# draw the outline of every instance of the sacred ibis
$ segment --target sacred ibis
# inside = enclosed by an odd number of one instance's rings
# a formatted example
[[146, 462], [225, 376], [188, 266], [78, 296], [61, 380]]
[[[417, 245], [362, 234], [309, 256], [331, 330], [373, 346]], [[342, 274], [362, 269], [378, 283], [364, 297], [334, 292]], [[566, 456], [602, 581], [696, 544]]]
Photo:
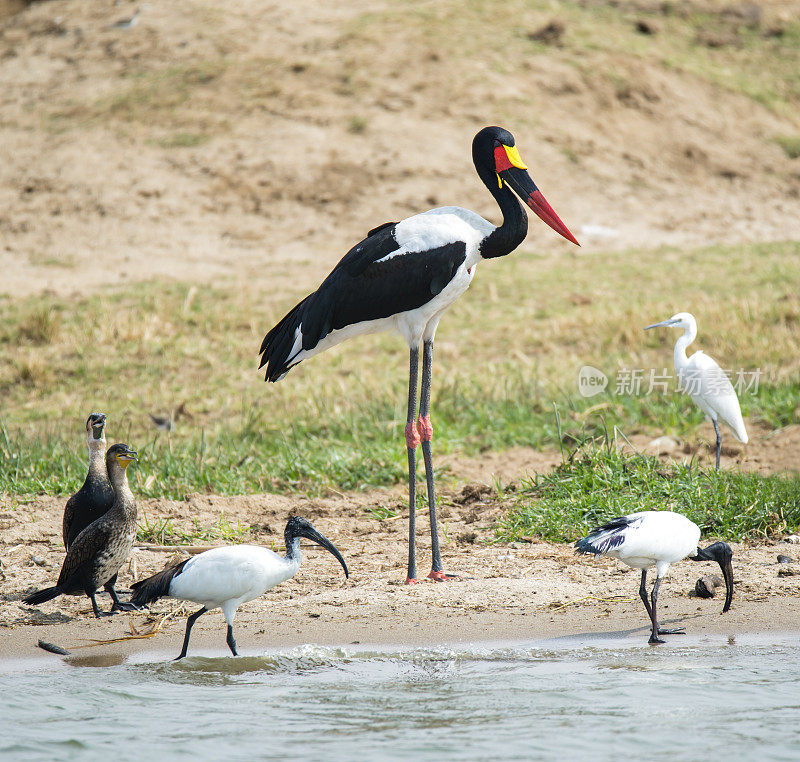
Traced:
[[233, 635], [233, 623], [238, 606], [260, 596], [268, 590], [294, 576], [301, 565], [300, 539], [305, 538], [315, 542], [333, 554], [343, 567], [346, 577], [349, 573], [343, 557], [332, 543], [320, 533], [303, 517], [291, 517], [287, 523], [284, 534], [287, 555], [282, 557], [267, 548], [250, 545], [239, 545], [208, 550], [132, 585], [133, 593], [131, 600], [136, 606], [143, 606], [164, 596], [203, 604], [201, 608], [188, 617], [182, 650], [176, 661], [186, 656], [191, 630], [199, 616], [216, 608], [221, 608], [227, 623], [227, 643], [233, 655], [238, 656]]
[[[529, 176], [510, 132], [499, 127], [487, 127], [478, 132], [472, 142], [472, 157], [477, 174], [499, 205], [504, 221], [497, 227], [474, 212], [454, 206], [436, 208], [402, 220], [379, 225], [347, 253], [315, 292], [306, 297], [266, 334], [260, 349], [262, 367], [266, 364], [266, 381], [277, 382], [301, 361], [357, 335], [395, 329], [406, 341], [410, 350], [407, 420], [405, 430], [409, 472], [409, 549], [407, 583], [416, 583], [415, 540], [416, 476], [416, 450], [421, 441], [425, 466], [432, 546], [432, 569], [428, 577], [441, 582], [449, 578], [443, 570], [438, 540], [431, 441], [430, 399], [434, 334], [444, 312], [467, 290], [480, 261], [507, 255], [520, 245], [527, 234], [527, 217], [514, 192], [549, 226], [573, 243], [578, 243]], [[423, 345], [422, 380], [418, 418], [416, 414], [419, 344]]]
[[[575, 553], [582, 554], [607, 555], [618, 559], [627, 565], [641, 570], [640, 595], [651, 621], [652, 627], [649, 643], [656, 644], [665, 642], [657, 636], [665, 634], [684, 634], [684, 629], [666, 630], [658, 627], [656, 610], [659, 586], [670, 565], [687, 557], [694, 561], [716, 561], [721, 567], [726, 586], [726, 596], [723, 613], [729, 610], [733, 595], [732, 549], [725, 542], [717, 542], [704, 549], [699, 548], [700, 529], [696, 524], [680, 514], [668, 511], [644, 511], [617, 518], [593, 530], [589, 535], [575, 543]], [[646, 590], [647, 569], [656, 566], [656, 575], [649, 602]]]
[[[87, 595], [90, 599], [95, 617], [107, 616], [119, 610], [128, 611], [136, 609], [135, 605], [120, 602], [114, 591], [113, 583], [120, 568], [130, 555], [136, 534], [137, 510], [136, 502], [128, 484], [127, 471], [128, 464], [137, 459], [137, 453], [124, 444], [116, 444], [108, 449], [106, 456], [107, 472], [115, 495], [110, 508], [82, 530], [70, 543], [56, 585], [36, 592], [25, 598], [24, 602], [30, 605], [37, 605], [61, 595]], [[100, 613], [95, 597], [98, 589], [104, 586], [112, 594], [113, 606], [109, 613]]]
[[683, 334], [677, 339], [674, 349], [674, 364], [680, 388], [685, 391], [713, 424], [716, 435], [716, 469], [719, 469], [721, 449], [721, 436], [718, 424], [718, 419], [729, 426], [738, 440], [745, 444], [749, 441], [743, 420], [737, 395], [730, 380], [726, 374], [714, 360], [700, 350], [687, 357], [686, 349], [697, 337], [697, 326], [695, 318], [689, 313], [684, 312], [676, 314], [667, 320], [647, 326], [645, 331], [656, 327], [677, 327], [683, 329]]

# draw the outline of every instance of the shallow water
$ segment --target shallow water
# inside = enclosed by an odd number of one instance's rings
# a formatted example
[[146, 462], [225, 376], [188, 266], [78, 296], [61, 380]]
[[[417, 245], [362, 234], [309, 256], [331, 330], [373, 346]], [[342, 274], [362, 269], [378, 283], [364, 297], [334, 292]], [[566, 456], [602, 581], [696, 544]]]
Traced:
[[129, 660], [112, 657], [46, 658], [0, 664], [0, 757], [4, 760], [83, 760], [230, 759], [399, 760], [453, 760], [614, 759], [627, 754], [641, 759], [704, 760], [734, 759], [800, 760], [800, 634], [775, 636], [671, 637], [668, 645], [653, 647], [629, 638], [575, 638], [510, 644], [483, 644], [442, 648], [301, 647], [233, 658], [217, 654], [192, 656], [178, 663], [167, 661], [171, 654], [146, 653]]

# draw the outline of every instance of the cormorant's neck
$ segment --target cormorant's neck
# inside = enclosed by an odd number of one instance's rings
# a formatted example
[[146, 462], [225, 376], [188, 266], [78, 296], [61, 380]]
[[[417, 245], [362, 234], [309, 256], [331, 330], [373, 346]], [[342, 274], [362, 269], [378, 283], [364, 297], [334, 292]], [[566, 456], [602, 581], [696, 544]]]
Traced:
[[103, 438], [98, 440], [91, 438], [88, 440], [89, 458], [89, 472], [95, 474], [101, 474], [106, 471], [105, 464], [105, 460], [106, 442]]
[[108, 467], [109, 476], [114, 492], [114, 503], [112, 508], [119, 508], [128, 513], [131, 509], [135, 514], [135, 500], [129, 485], [127, 474], [127, 470], [123, 468], [116, 462], [112, 462]]
[[499, 187], [497, 174], [492, 174], [492, 182], [487, 178], [481, 177], [498, 204], [503, 215], [503, 223], [481, 242], [480, 253], [483, 258], [492, 258], [504, 256], [510, 253], [520, 245], [527, 234], [528, 224], [527, 216], [521, 204], [505, 182]]

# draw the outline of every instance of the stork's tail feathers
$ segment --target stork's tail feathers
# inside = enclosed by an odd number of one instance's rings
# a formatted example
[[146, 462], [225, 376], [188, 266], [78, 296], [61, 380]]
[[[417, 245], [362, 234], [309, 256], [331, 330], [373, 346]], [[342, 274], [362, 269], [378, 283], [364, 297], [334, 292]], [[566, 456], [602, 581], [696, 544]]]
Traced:
[[635, 523], [635, 519], [626, 516], [616, 518], [605, 524], [596, 528], [588, 535], [575, 543], [575, 554], [586, 554], [601, 555], [607, 553], [623, 544], [625, 540], [625, 530]]
[[61, 594], [61, 590], [58, 586], [54, 586], [37, 591], [25, 598], [23, 602], [30, 605], [37, 605], [55, 598]]
[[180, 563], [163, 570], [148, 578], [135, 583], [130, 587], [133, 591], [130, 602], [138, 607], [142, 607], [156, 600], [161, 597], [168, 596], [171, 583], [174, 577], [181, 573], [185, 564], [191, 559], [186, 559]]
[[296, 356], [303, 348], [304, 340], [301, 327], [305, 313], [314, 294], [311, 294], [298, 304], [267, 333], [260, 348], [261, 361], [259, 367], [267, 366], [265, 380], [275, 382], [283, 378], [293, 365], [297, 364]]

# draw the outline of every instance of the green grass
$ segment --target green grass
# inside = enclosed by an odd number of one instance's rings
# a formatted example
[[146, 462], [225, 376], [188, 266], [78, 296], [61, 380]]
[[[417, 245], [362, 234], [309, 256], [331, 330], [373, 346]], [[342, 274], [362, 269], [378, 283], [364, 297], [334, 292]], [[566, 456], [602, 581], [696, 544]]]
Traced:
[[666, 465], [652, 457], [626, 455], [610, 447], [592, 445], [575, 450], [554, 472], [524, 480], [509, 510], [497, 525], [497, 538], [501, 541], [512, 541], [522, 537], [535, 536], [555, 541], [573, 542], [597, 526], [615, 517], [645, 510], [675, 510], [697, 523], [704, 535], [735, 540], [780, 536], [796, 530], [800, 522], [800, 476], [765, 476], [711, 470], [683, 465]]
[[785, 135], [776, 137], [775, 141], [784, 151], [787, 157], [791, 159], [795, 159], [800, 158], [800, 135], [791, 136]]
[[[82, 424], [93, 409], [109, 415], [108, 438], [135, 446], [143, 458], [134, 478], [137, 495], [181, 497], [195, 491], [235, 494], [268, 490], [320, 493], [328, 487], [357, 490], [403, 482], [406, 468], [404, 438], [407, 351], [401, 339], [391, 335], [363, 337], [309, 360], [278, 384], [264, 384], [255, 353], [265, 332], [304, 292], [266, 294], [247, 284], [218, 282], [215, 286], [142, 282], [89, 297], [37, 297], [0, 301], [0, 493], [71, 493], [86, 475]], [[516, 446], [559, 447], [551, 403], [557, 402], [565, 425], [587, 438], [617, 426], [629, 433], [668, 433], [687, 438], [702, 422], [702, 415], [684, 394], [615, 394], [622, 368], [670, 369], [674, 331], [643, 332], [641, 327], [689, 307], [699, 319], [699, 345], [727, 368], [762, 369], [758, 393], [740, 394], [744, 415], [774, 429], [800, 422], [800, 369], [796, 349], [800, 309], [800, 242], [679, 249], [667, 248], [543, 260], [526, 251], [482, 266], [469, 292], [448, 312], [437, 333], [433, 399], [436, 452], [477, 453]], [[584, 364], [595, 365], [610, 377], [609, 389], [587, 400], [577, 394], [577, 370]], [[153, 429], [148, 413], [163, 415], [183, 403], [188, 411], [169, 438]], [[693, 267], [692, 277], [682, 282], [678, 301], [666, 285], [685, 267]]]
[[209, 527], [201, 527], [196, 518], [190, 526], [177, 525], [170, 519], [156, 519], [151, 522], [146, 512], [142, 511], [136, 538], [138, 542], [148, 542], [163, 545], [188, 545], [205, 543], [222, 540], [228, 543], [243, 543], [252, 540], [251, 527], [243, 527], [237, 519], [236, 527], [230, 524], [221, 512], [217, 524]]

